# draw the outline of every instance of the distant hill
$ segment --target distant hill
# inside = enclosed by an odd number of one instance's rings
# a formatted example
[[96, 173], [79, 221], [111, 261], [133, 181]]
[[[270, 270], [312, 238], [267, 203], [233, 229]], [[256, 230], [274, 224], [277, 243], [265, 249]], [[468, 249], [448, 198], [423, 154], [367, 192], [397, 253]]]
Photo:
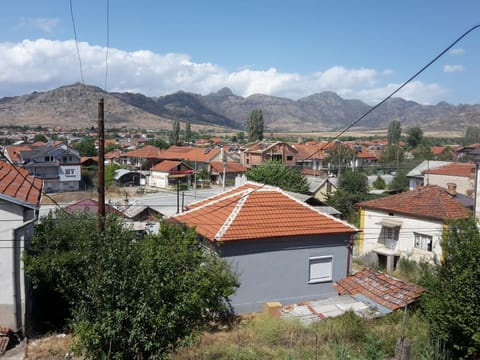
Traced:
[[[234, 94], [228, 87], [207, 95], [202, 95], [181, 91], [157, 98], [131, 93], [107, 93], [97, 87], [78, 84], [74, 84], [43, 92], [35, 92], [29, 95], [0, 98], [0, 125], [58, 126], [64, 128], [84, 128], [96, 125], [98, 102], [101, 97], [105, 98], [106, 127], [119, 127], [159, 129], [170, 129], [172, 120], [188, 121], [200, 127], [218, 126], [243, 131], [250, 112], [257, 108], [263, 111], [266, 131], [329, 131], [343, 129], [361, 116], [372, 107], [359, 100], [341, 98], [336, 93], [327, 91], [315, 94], [296, 100], [259, 94], [252, 95], [245, 98]], [[433, 105], [424, 105], [398, 98], [392, 98], [362, 120], [356, 128], [367, 129], [386, 129], [391, 121], [400, 120], [404, 129], [415, 125], [427, 130], [462, 131], [469, 125], [478, 125], [480, 121], [480, 104], [455, 106], [444, 102]]]

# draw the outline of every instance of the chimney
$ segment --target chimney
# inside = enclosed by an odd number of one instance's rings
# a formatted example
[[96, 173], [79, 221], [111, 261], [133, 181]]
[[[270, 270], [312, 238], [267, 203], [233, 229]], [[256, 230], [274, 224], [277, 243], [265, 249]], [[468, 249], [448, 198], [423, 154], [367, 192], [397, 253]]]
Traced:
[[447, 183], [447, 191], [450, 195], [455, 196], [456, 194], [456, 190], [457, 186], [456, 183]]

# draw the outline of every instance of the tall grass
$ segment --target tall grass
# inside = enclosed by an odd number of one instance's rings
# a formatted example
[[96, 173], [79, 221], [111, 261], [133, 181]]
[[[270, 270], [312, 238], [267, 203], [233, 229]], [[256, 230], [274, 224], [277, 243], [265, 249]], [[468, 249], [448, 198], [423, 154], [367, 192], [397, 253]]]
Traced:
[[[399, 311], [377, 319], [364, 319], [359, 317], [352, 312], [348, 312], [338, 317], [316, 322], [310, 325], [304, 325], [299, 320], [281, 319], [265, 314], [260, 314], [247, 321], [241, 323], [229, 330], [204, 333], [195, 344], [178, 350], [170, 356], [172, 360], [202, 359], [223, 359], [227, 360], [244, 359], [370, 359], [384, 359], [394, 356], [395, 346], [402, 333], [403, 312]], [[427, 359], [429, 355], [427, 324], [419, 314], [413, 313], [407, 317], [404, 334], [412, 344], [412, 352], [415, 358]]]

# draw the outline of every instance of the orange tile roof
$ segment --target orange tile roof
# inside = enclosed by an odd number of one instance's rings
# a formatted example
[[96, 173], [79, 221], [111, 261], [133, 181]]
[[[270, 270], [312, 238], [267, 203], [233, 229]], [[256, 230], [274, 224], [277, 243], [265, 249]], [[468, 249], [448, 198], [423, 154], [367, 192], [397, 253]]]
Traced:
[[129, 152], [124, 153], [120, 156], [125, 157], [136, 158], [153, 159], [157, 159], [161, 158], [161, 150], [158, 148], [154, 146], [150, 145], [147, 145], [143, 147]]
[[475, 163], [471, 162], [467, 163], [450, 163], [443, 166], [432, 169], [429, 169], [425, 171], [424, 170], [424, 174], [431, 174], [451, 176], [468, 177], [474, 176], [476, 168]]
[[[92, 212], [93, 214], [97, 214], [99, 209], [99, 205], [97, 200], [91, 199], [84, 199], [69, 205], [64, 208], [66, 212], [71, 213], [82, 212], [80, 213]], [[105, 209], [107, 213], [112, 213], [122, 217], [125, 217], [123, 213], [112, 206], [108, 204], [105, 204]]]
[[165, 150], [161, 154], [161, 158], [165, 159], [176, 160], [183, 160], [193, 162], [195, 161], [200, 162], [209, 162], [214, 158], [220, 154], [221, 150], [218, 148], [210, 148], [208, 151], [204, 148], [195, 147], [187, 146], [172, 146]]
[[25, 151], [30, 151], [31, 149], [31, 147], [26, 145], [22, 145], [18, 146], [14, 145], [9, 145], [11, 146], [6, 146], [5, 149], [7, 153], [10, 160], [14, 162], [20, 161], [19, 160], [19, 156], [20, 152]]
[[296, 156], [297, 160], [316, 159], [326, 159], [326, 154], [324, 149], [326, 148], [328, 143], [324, 142], [309, 145], [305, 144], [291, 144], [298, 152]]
[[357, 272], [353, 275], [345, 278], [336, 282], [334, 286], [340, 295], [354, 295], [361, 294], [374, 302], [383, 306], [393, 311], [403, 307], [415, 301], [426, 289], [418, 285], [406, 282], [391, 276], [375, 270], [367, 268]]
[[308, 235], [345, 234], [351, 234], [359, 231], [354, 226], [318, 211], [312, 207], [295, 199], [278, 188], [270, 186], [255, 184], [247, 184], [237, 188], [203, 201], [201, 205], [194, 205], [193, 209], [173, 217], [173, 221], [185, 224], [190, 227], [196, 227], [196, 231], [211, 241], [225, 241], [250, 240]]
[[[226, 169], [225, 169], [227, 173], [233, 173], [246, 172], [247, 170], [248, 169], [239, 163], [232, 161], [229, 162], [226, 162]], [[213, 170], [219, 173], [223, 173], [224, 169], [223, 162], [219, 161], [212, 161], [210, 164]]]
[[114, 159], [118, 158], [122, 155], [122, 151], [119, 149], [115, 149], [109, 152], [104, 155], [105, 159]]
[[165, 160], [161, 162], [152, 167], [152, 170], [157, 171], [164, 172], [168, 172], [172, 169], [175, 168], [181, 164], [181, 163], [182, 162], [178, 161]]
[[424, 187], [404, 192], [386, 197], [358, 203], [356, 206], [360, 208], [367, 209], [379, 210], [418, 217], [442, 220], [462, 218], [468, 218], [473, 214], [465, 207], [453, 196], [445, 189], [435, 185], [429, 185]]
[[28, 171], [22, 168], [16, 167], [6, 162], [0, 161], [0, 194], [13, 198], [17, 200], [34, 206], [38, 206], [40, 200], [43, 181], [32, 176], [28, 175]]

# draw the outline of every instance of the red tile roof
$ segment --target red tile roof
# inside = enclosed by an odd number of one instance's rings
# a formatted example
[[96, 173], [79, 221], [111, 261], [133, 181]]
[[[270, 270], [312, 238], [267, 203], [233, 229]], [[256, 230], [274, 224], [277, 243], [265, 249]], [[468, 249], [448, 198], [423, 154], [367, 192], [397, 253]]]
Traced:
[[43, 181], [34, 177], [29, 175], [27, 170], [12, 165], [6, 162], [0, 161], [0, 194], [4, 195], [17, 200], [34, 206], [38, 206], [40, 200]]
[[152, 167], [152, 170], [157, 171], [164, 172], [168, 172], [174, 168], [175, 168], [181, 164], [183, 164], [179, 161], [177, 161], [165, 160], [161, 162]]
[[19, 160], [19, 156], [20, 152], [25, 151], [30, 151], [31, 149], [31, 147], [27, 145], [22, 145], [18, 146], [14, 145], [9, 145], [11, 146], [6, 146], [5, 149], [10, 160], [14, 162], [20, 161]]
[[187, 146], [172, 146], [162, 152], [161, 158], [165, 159], [176, 160], [183, 160], [193, 162], [195, 161], [200, 162], [208, 163], [213, 159], [220, 154], [221, 150], [218, 148], [203, 148]]
[[150, 145], [143, 146], [145, 147], [128, 152], [122, 154], [121, 157], [139, 158], [150, 159], [157, 159], [162, 158], [160, 149], [154, 146]]
[[453, 162], [455, 163], [450, 163], [446, 165], [432, 169], [424, 171], [424, 174], [431, 174], [442, 175], [453, 176], [466, 177], [470, 177], [474, 176], [476, 168], [476, 164], [472, 162], [466, 163], [457, 163]]
[[[237, 173], [246, 172], [247, 170], [248, 169], [239, 163], [232, 161], [229, 162], [226, 162], [226, 169], [225, 169], [227, 173]], [[219, 161], [212, 161], [210, 164], [212, 168], [215, 172], [222, 173], [223, 173], [224, 169], [223, 162]]]
[[429, 185], [424, 187], [404, 192], [386, 197], [358, 203], [356, 207], [367, 209], [379, 210], [412, 216], [441, 220], [461, 218], [468, 218], [473, 214], [465, 207], [453, 196], [445, 189], [435, 185]]
[[[82, 212], [86, 212], [91, 211], [94, 215], [98, 213], [99, 206], [97, 201], [93, 199], [84, 199], [72, 204], [71, 204], [63, 209], [69, 213]], [[106, 203], [105, 209], [107, 213], [113, 213], [122, 216], [124, 215], [121, 212], [112, 206], [107, 204]]]
[[395, 310], [403, 307], [415, 301], [426, 289], [418, 285], [406, 282], [391, 276], [375, 270], [367, 268], [352, 275], [336, 282], [334, 286], [340, 295], [354, 295], [361, 294], [374, 302], [383, 306], [391, 310]]
[[237, 188], [203, 201], [199, 204], [194, 205], [193, 209], [173, 217], [173, 221], [185, 224], [190, 227], [196, 227], [197, 232], [212, 241], [223, 241], [250, 240], [308, 235], [345, 234], [351, 234], [359, 231], [354, 226], [318, 211], [312, 207], [295, 199], [278, 188], [274, 187], [248, 183]]
[[323, 143], [318, 143], [307, 145], [309, 144], [291, 144], [298, 152], [296, 156], [296, 160], [317, 159], [325, 159], [327, 155], [326, 154], [325, 149], [329, 142], [321, 142]]

